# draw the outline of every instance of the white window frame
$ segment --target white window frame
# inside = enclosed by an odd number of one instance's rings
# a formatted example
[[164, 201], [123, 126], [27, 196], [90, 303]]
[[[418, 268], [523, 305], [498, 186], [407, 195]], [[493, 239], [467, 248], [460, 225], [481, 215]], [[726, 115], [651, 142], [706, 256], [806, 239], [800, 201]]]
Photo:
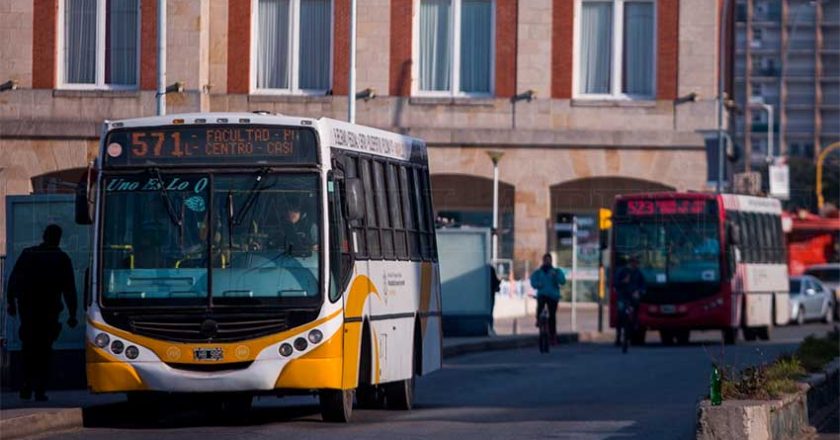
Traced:
[[289, 88], [257, 88], [257, 69], [259, 8], [259, 0], [251, 0], [251, 23], [250, 66], [250, 88], [251, 94], [260, 95], [289, 95], [312, 96], [324, 96], [331, 90], [334, 83], [334, 71], [335, 37], [334, 33], [335, 23], [335, 0], [330, 0], [330, 37], [329, 70], [328, 89], [299, 89], [299, 61], [300, 39], [299, 31], [300, 25], [300, 0], [290, 0], [289, 22], [290, 43], [288, 64], [289, 68]]
[[496, 31], [496, 0], [491, 0], [491, 38], [490, 75], [490, 92], [464, 92], [460, 90], [460, 80], [461, 8], [462, 0], [452, 0], [452, 26], [450, 30], [453, 36], [452, 61], [452, 66], [450, 79], [451, 89], [447, 91], [429, 91], [420, 89], [420, 68], [419, 64], [420, 46], [420, 4], [422, 0], [415, 0], [413, 4], [412, 35], [412, 61], [412, 71], [411, 92], [412, 96], [425, 97], [450, 97], [483, 98], [495, 96], [495, 91]]
[[[572, 84], [573, 92], [573, 99], [596, 100], [655, 100], [657, 91], [658, 35], [658, 0], [575, 0], [574, 8], [573, 31], [573, 80]], [[590, 3], [609, 3], [613, 4], [612, 15], [612, 33], [611, 87], [611, 92], [606, 94], [583, 93], [580, 89], [580, 47], [581, 33], [580, 24], [583, 2]], [[653, 61], [653, 69], [654, 75], [651, 95], [627, 94], [622, 92], [623, 44], [624, 4], [627, 2], [645, 2], [653, 4], [654, 8]]]
[[139, 89], [140, 84], [142, 17], [142, 2], [151, 0], [138, 0], [137, 19], [137, 75], [136, 73], [137, 83], [133, 85], [115, 84], [105, 84], [105, 77], [106, 26], [107, 16], [106, 0], [97, 0], [96, 70], [96, 80], [94, 84], [78, 83], [67, 83], [66, 75], [67, 54], [64, 35], [65, 31], [65, 6], [66, 0], [59, 0], [57, 25], [58, 62], [58, 85], [59, 89], [78, 90], [97, 90], [130, 91]]

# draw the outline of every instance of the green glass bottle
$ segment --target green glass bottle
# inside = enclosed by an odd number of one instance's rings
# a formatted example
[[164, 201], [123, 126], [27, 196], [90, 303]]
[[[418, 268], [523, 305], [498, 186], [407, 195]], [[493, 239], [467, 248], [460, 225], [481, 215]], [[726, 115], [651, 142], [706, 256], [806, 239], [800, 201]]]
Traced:
[[720, 371], [717, 365], [713, 364], [710, 387], [710, 401], [713, 406], [717, 406], [721, 405], [722, 401], [721, 384], [721, 380], [722, 380]]

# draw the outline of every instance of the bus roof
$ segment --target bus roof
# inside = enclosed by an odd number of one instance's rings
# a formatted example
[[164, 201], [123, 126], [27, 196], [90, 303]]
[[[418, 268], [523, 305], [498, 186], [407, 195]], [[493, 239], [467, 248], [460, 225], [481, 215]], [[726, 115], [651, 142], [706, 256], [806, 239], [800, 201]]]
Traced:
[[197, 124], [255, 124], [311, 127], [318, 130], [322, 148], [338, 148], [367, 154], [384, 156], [401, 160], [409, 160], [426, 159], [427, 153], [425, 142], [417, 138], [375, 128], [323, 117], [318, 119], [266, 113], [229, 112], [208, 112], [204, 113], [188, 113], [146, 117], [109, 121], [105, 121], [102, 134], [116, 128], [131, 128], [154, 127], [177, 125], [186, 126]]

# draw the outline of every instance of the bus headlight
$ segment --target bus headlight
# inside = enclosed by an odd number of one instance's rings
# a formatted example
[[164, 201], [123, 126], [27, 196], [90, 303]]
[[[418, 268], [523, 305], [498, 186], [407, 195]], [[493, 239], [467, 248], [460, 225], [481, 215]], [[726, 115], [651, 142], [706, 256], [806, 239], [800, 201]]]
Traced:
[[129, 359], [136, 359], [139, 355], [139, 350], [136, 346], [130, 345], [125, 350], [125, 356]]
[[287, 343], [282, 343], [284, 344], [281, 344], [278, 351], [279, 351], [280, 355], [286, 357], [290, 356], [293, 352], [293, 349], [291, 345]]
[[110, 339], [108, 335], [104, 333], [100, 333], [95, 336], [94, 340], [94, 344], [99, 348], [103, 348], [107, 347], [110, 341]]
[[309, 331], [308, 338], [309, 342], [313, 344], [317, 344], [322, 341], [323, 337], [323, 333], [319, 330], [315, 329], [310, 332]]
[[124, 349], [124, 343], [118, 340], [114, 340], [111, 344], [111, 350], [113, 353], [118, 355], [122, 353]]
[[307, 348], [308, 344], [305, 338], [299, 337], [294, 342], [294, 348], [299, 351], [303, 351]]

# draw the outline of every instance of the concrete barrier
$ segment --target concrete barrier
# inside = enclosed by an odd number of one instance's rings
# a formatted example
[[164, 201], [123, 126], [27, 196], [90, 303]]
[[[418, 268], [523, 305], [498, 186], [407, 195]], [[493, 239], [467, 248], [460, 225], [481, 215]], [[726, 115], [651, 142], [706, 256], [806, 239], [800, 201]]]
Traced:
[[812, 375], [800, 384], [800, 390], [776, 400], [761, 401], [757, 400], [737, 400], [725, 401], [719, 406], [712, 406], [709, 400], [702, 400], [698, 406], [698, 417], [696, 439], [701, 440], [783, 440], [800, 438], [804, 434], [815, 431], [811, 426], [816, 414], [820, 414], [822, 409], [829, 407], [837, 400], [839, 358], [828, 365], [823, 373]]

